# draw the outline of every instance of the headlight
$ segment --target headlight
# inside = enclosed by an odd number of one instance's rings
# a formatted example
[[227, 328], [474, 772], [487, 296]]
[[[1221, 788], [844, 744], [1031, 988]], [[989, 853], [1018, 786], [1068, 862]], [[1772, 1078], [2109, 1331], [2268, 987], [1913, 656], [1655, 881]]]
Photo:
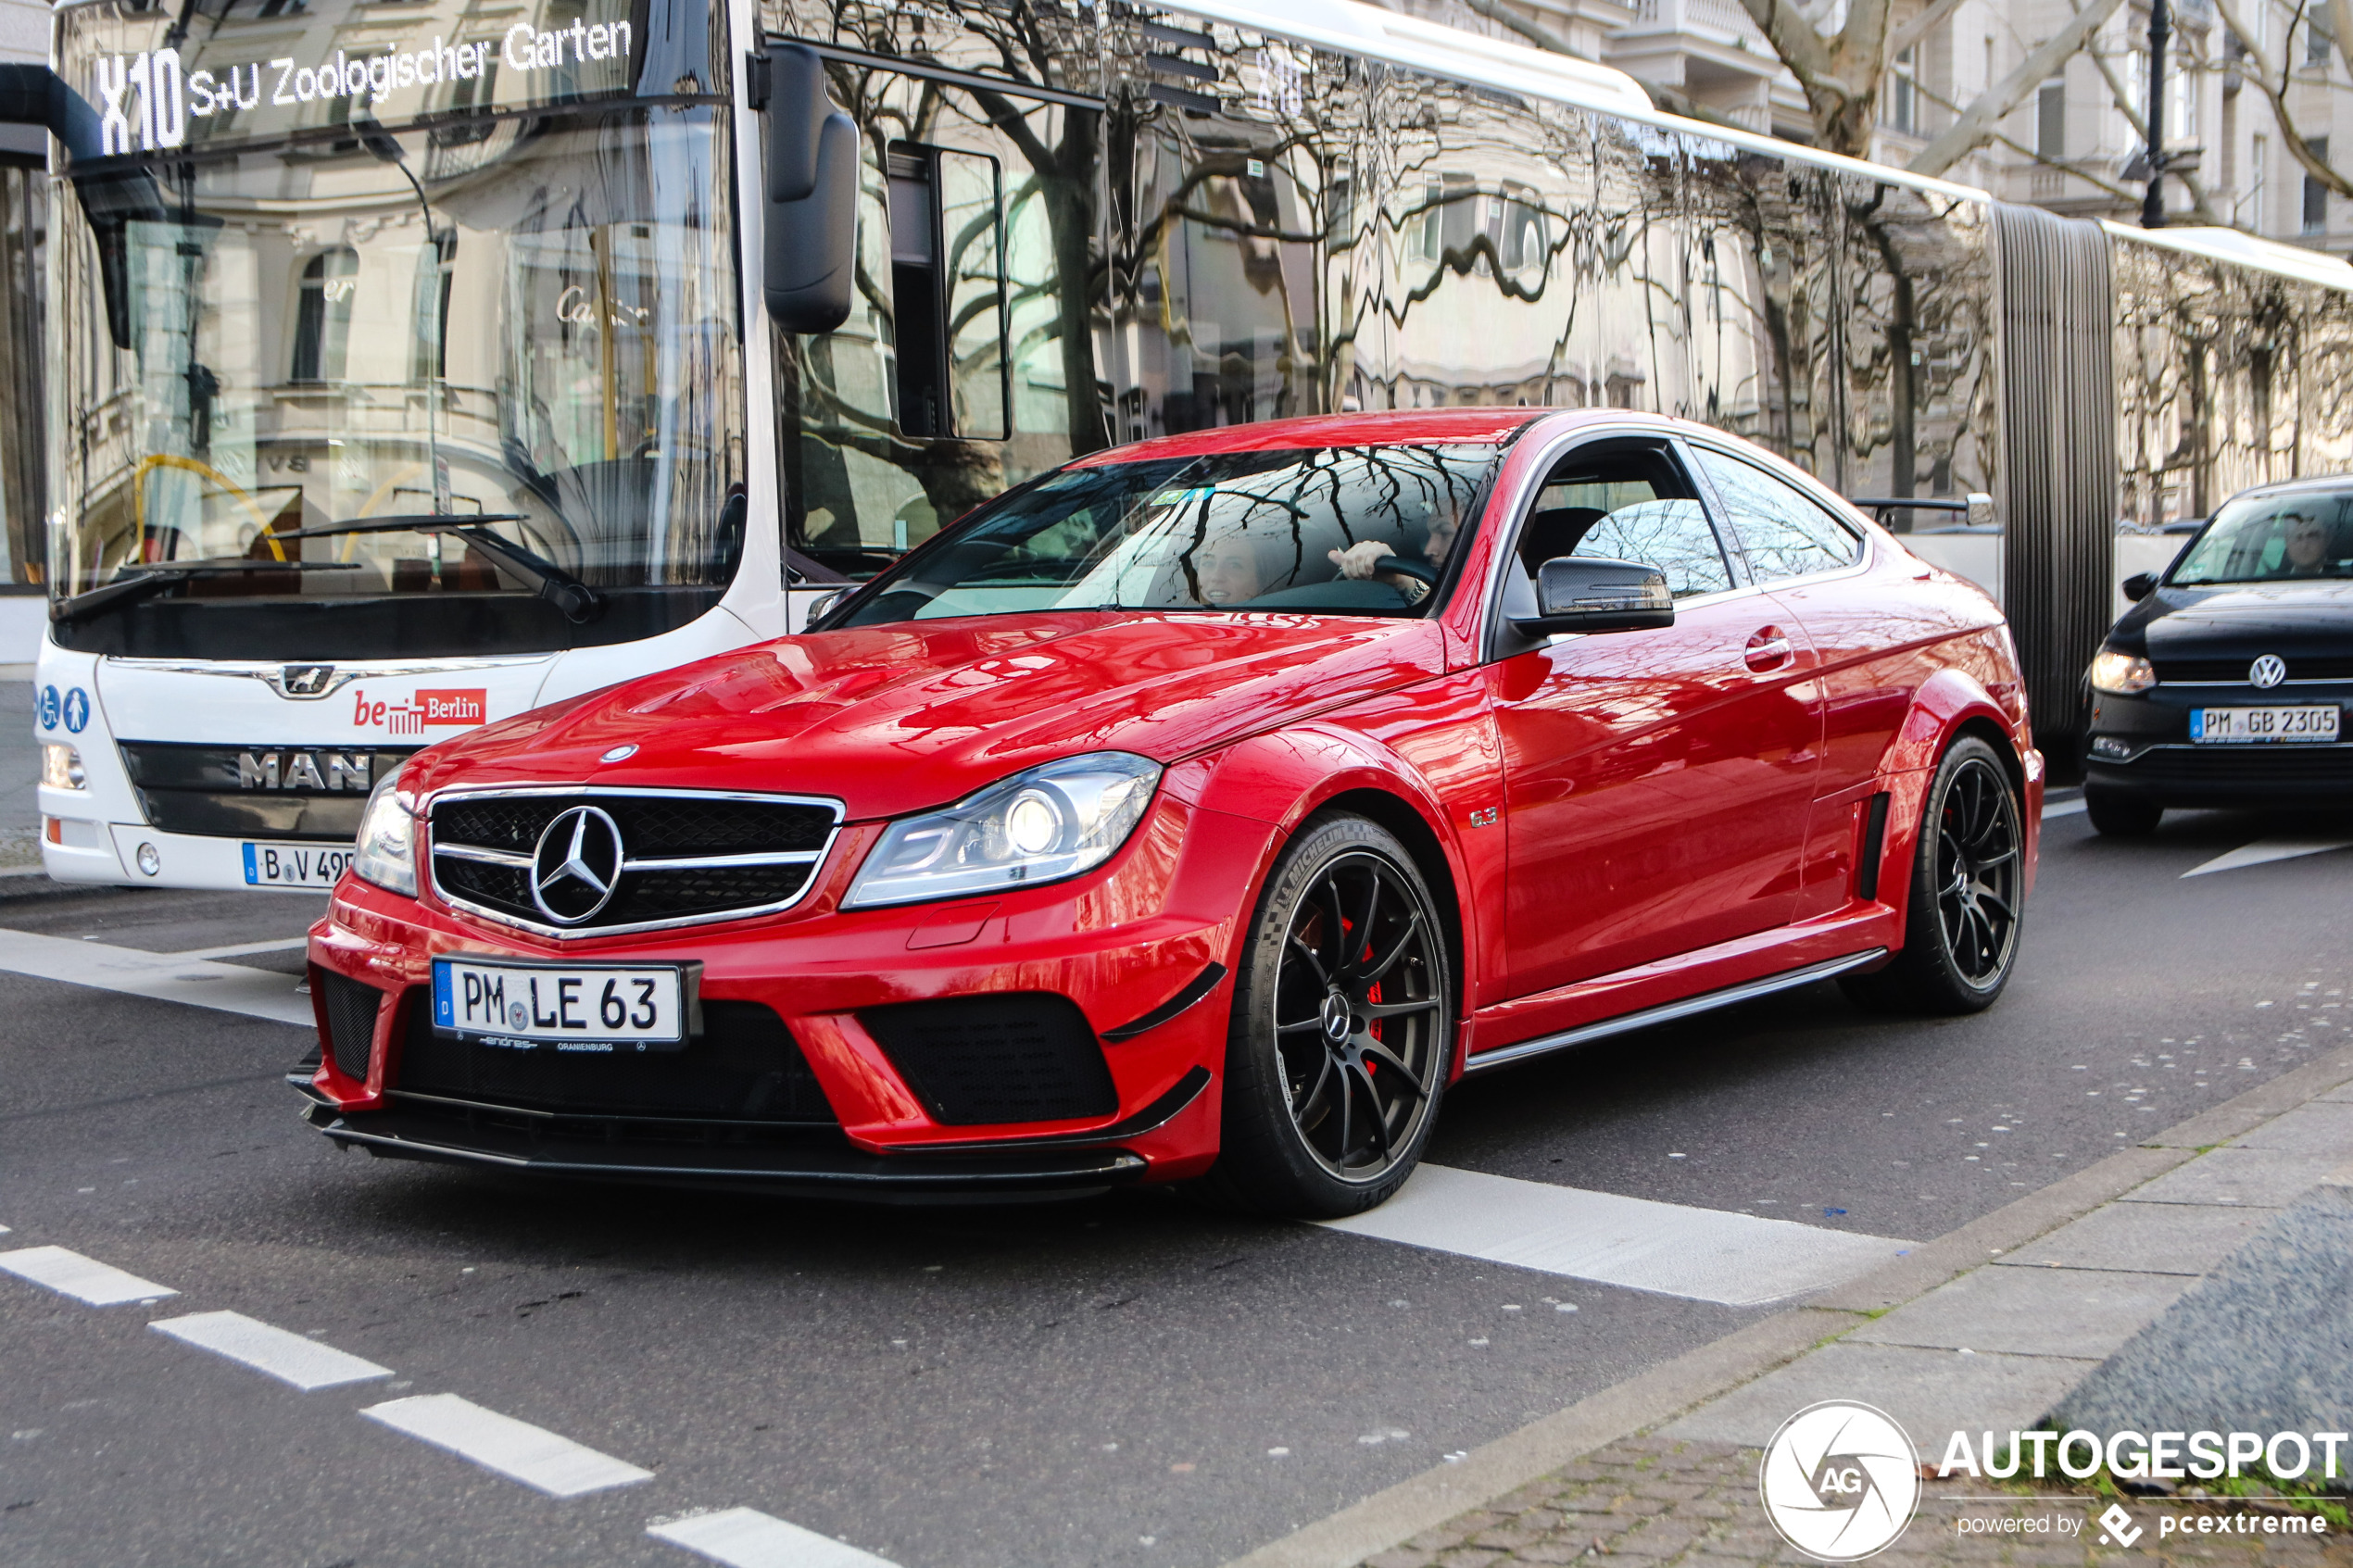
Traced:
[[75, 747], [67, 744], [44, 743], [43, 748], [43, 784], [59, 789], [81, 790], [86, 787], [86, 771]]
[[1141, 757], [1109, 751], [1055, 761], [990, 785], [952, 807], [893, 822], [862, 867], [844, 902], [848, 909], [939, 899], [1055, 881], [1088, 871], [1113, 855], [1140, 822], [1161, 775], [1159, 766]]
[[2097, 654], [2090, 666], [2089, 682], [2095, 690], [2120, 694], [2133, 694], [2147, 690], [2158, 684], [2152, 664], [2145, 658], [2105, 648]]
[[359, 877], [386, 890], [414, 897], [417, 893], [413, 804], [408, 796], [395, 787], [395, 778], [386, 778], [376, 785], [363, 812], [352, 870]]

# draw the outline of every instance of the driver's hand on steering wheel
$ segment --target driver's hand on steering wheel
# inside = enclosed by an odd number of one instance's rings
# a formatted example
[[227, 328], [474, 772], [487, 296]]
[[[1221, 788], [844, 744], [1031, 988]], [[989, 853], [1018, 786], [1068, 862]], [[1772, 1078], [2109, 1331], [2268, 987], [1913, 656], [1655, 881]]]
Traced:
[[1354, 581], [1366, 581], [1374, 578], [1376, 562], [1397, 552], [1387, 541], [1370, 539], [1358, 542], [1344, 549], [1332, 549], [1327, 552], [1328, 558], [1336, 565], [1340, 578]]

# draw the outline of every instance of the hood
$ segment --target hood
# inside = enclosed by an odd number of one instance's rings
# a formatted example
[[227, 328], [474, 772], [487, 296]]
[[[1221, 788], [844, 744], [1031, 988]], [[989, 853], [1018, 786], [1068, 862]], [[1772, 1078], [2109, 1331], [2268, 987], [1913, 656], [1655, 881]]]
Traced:
[[[476, 732], [421, 756], [409, 785], [422, 792], [454, 783], [593, 783], [600, 786], [690, 787], [821, 795], [842, 799], [853, 822], [944, 805], [1023, 768], [1098, 749], [1129, 751], [1166, 763], [1353, 699], [1441, 672], [1441, 631], [1433, 621], [1276, 615], [1088, 613], [912, 622], [786, 637], [637, 680]], [[599, 763], [607, 751], [633, 743], [639, 750], [617, 764]]]
[[2108, 641], [2124, 651], [2141, 653], [2160, 663], [2167, 659], [2253, 658], [2264, 654], [2344, 657], [2353, 654], [2353, 580], [2244, 583], [2207, 588], [2160, 587], [2120, 619]]

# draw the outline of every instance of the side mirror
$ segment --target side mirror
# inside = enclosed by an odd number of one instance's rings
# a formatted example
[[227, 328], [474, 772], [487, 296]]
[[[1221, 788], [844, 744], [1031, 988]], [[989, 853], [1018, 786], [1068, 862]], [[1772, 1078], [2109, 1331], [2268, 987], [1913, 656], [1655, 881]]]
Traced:
[[1965, 519], [1967, 525], [1973, 528], [1990, 528], [1995, 526], [1997, 521], [1994, 499], [1990, 494], [1980, 492], [1967, 493]]
[[2121, 591], [2128, 600], [2136, 602], [2145, 598], [2153, 591], [2157, 584], [2157, 578], [2155, 574], [2144, 571], [2130, 575], [2122, 583]]
[[846, 321], [852, 307], [860, 143], [856, 122], [831, 105], [822, 57], [805, 45], [786, 44], [770, 51], [768, 70], [763, 273], [763, 292], [769, 313], [786, 331], [806, 334], [834, 331]]
[[1532, 617], [1513, 617], [1514, 625], [1526, 635], [1669, 628], [1674, 622], [1674, 605], [1664, 572], [1648, 564], [1606, 558], [1567, 557], [1545, 561], [1539, 571], [1537, 583], [1538, 613]]

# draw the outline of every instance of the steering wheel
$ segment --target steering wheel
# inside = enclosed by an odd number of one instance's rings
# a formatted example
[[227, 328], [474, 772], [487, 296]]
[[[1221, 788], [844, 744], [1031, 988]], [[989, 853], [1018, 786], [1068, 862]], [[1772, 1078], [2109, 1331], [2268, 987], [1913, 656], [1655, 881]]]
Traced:
[[1375, 562], [1373, 570], [1376, 574], [1388, 573], [1407, 577], [1434, 589], [1437, 580], [1437, 570], [1426, 562], [1413, 561], [1393, 556], [1384, 556]]

